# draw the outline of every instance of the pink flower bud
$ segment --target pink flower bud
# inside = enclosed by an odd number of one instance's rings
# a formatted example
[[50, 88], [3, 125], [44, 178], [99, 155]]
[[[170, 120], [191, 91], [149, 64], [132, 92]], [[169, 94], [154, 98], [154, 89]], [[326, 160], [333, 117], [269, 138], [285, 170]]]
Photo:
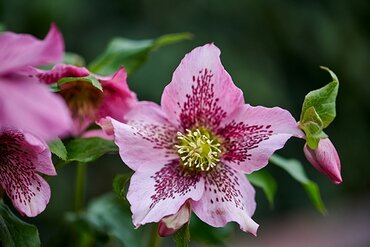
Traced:
[[165, 237], [169, 236], [173, 234], [178, 230], [185, 224], [190, 220], [191, 211], [190, 207], [186, 202], [179, 210], [177, 213], [163, 218], [159, 223], [158, 232], [160, 236]]
[[313, 150], [306, 145], [304, 147], [304, 152], [307, 159], [316, 169], [325, 175], [330, 179], [336, 184], [342, 183], [342, 180], [340, 170], [341, 166], [339, 157], [337, 152], [334, 146], [331, 141], [327, 138], [320, 140], [319, 144], [316, 150]]

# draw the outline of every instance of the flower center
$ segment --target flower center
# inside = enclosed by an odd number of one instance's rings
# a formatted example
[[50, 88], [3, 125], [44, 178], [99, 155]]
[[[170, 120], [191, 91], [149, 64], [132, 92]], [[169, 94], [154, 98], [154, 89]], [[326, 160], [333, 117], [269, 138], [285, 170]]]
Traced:
[[72, 113], [72, 117], [77, 119], [82, 118], [89, 118], [94, 119], [97, 111], [102, 101], [102, 92], [93, 86], [86, 82], [78, 81], [72, 82], [65, 84], [65, 87], [59, 92], [66, 102], [68, 106]]
[[202, 128], [198, 129], [190, 130], [187, 129], [185, 134], [177, 131], [177, 136], [179, 144], [175, 146], [182, 162], [182, 165], [186, 168], [192, 170], [204, 171], [208, 171], [216, 166], [220, 160], [221, 149], [220, 148], [221, 145], [218, 139], [213, 136], [210, 131]]

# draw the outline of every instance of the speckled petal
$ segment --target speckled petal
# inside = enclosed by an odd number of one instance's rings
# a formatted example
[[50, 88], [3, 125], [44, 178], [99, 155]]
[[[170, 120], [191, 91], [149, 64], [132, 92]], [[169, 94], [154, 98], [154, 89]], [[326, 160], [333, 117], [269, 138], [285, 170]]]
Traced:
[[156, 166], [168, 163], [170, 161], [178, 158], [174, 145], [176, 141], [176, 130], [167, 119], [159, 106], [154, 103], [146, 102], [141, 102], [132, 109], [126, 116], [128, 121], [127, 124], [121, 123], [111, 118], [111, 120], [114, 130], [115, 141], [120, 150], [120, 155], [122, 159], [131, 169], [136, 170], [140, 167], [152, 166]]
[[243, 174], [225, 165], [219, 164], [218, 168], [212, 172], [205, 175], [205, 190], [200, 200], [191, 202], [193, 212], [201, 219], [201, 220], [214, 227], [222, 227], [229, 222], [233, 221], [238, 223], [242, 231], [253, 233], [251, 234], [256, 235], [258, 224], [251, 219], [256, 207], [255, 198], [255, 191], [254, 189]]
[[51, 161], [51, 155], [49, 150], [42, 141], [33, 136], [29, 133], [25, 134], [19, 131], [7, 129], [0, 132], [0, 153], [2, 154], [0, 158], [0, 186], [4, 189], [18, 211], [23, 215], [34, 217], [43, 211], [48, 203], [50, 198], [50, 188], [46, 181], [35, 172], [39, 172], [50, 175], [57, 175]]
[[157, 166], [153, 168], [145, 167], [145, 169], [136, 171], [132, 177], [131, 180], [127, 198], [131, 206], [131, 210], [133, 214], [133, 222], [136, 227], [151, 222], [158, 222], [165, 217], [176, 213], [180, 208], [188, 199], [199, 200], [203, 194], [204, 188], [204, 179], [199, 175], [194, 175], [186, 174], [180, 167], [178, 161], [174, 161], [161, 167]]
[[268, 164], [268, 160], [275, 151], [282, 148], [290, 137], [294, 136], [303, 138], [304, 134], [298, 127], [298, 124], [289, 112], [278, 107], [268, 108], [260, 106], [254, 107], [245, 104], [233, 117], [232, 115], [233, 120], [218, 130], [217, 134], [222, 140], [222, 145], [225, 151], [221, 157], [224, 163], [238, 170], [249, 173], [262, 168]]
[[186, 55], [174, 72], [171, 83], [167, 85], [163, 93], [161, 103], [163, 109], [166, 113], [170, 121], [176, 126], [182, 127], [184, 129], [190, 129], [196, 126], [202, 126], [214, 130], [233, 113], [235, 109], [244, 104], [243, 92], [235, 86], [230, 76], [223, 67], [220, 60], [220, 51], [214, 44], [208, 44], [201, 47], [196, 48]]

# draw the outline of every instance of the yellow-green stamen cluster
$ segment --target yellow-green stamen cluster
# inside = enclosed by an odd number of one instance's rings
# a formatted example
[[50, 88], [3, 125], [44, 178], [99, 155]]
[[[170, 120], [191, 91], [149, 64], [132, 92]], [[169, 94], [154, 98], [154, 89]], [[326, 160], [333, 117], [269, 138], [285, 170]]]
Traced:
[[177, 137], [180, 145], [175, 145], [183, 166], [191, 170], [205, 171], [209, 171], [217, 165], [220, 160], [221, 149], [220, 148], [220, 142], [214, 137], [211, 134], [208, 130], [203, 129], [199, 129], [189, 130], [187, 128], [186, 133], [177, 132]]

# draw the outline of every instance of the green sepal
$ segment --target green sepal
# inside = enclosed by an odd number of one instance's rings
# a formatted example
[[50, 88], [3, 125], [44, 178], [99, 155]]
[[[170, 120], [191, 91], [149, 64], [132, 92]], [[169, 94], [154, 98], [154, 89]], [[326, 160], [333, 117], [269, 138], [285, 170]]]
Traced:
[[313, 106], [312, 106], [306, 110], [302, 120], [300, 122], [300, 128], [305, 132], [306, 136], [306, 142], [309, 147], [314, 150], [316, 149], [320, 140], [321, 139], [329, 137], [323, 132], [323, 123], [321, 119]]
[[101, 84], [98, 79], [97, 79], [93, 76], [86, 76], [84, 77], [64, 77], [59, 80], [58, 79], [57, 85], [60, 89], [60, 85], [66, 84], [72, 82], [81, 81], [90, 83], [93, 86], [101, 91], [103, 91], [102, 85]]
[[334, 119], [336, 115], [336, 98], [338, 93], [339, 83], [337, 76], [329, 69], [326, 67], [320, 67], [329, 72], [332, 78], [332, 82], [319, 89], [312, 91], [306, 95], [305, 99], [303, 103], [301, 115], [299, 125], [301, 129], [305, 132], [306, 136], [307, 143], [310, 148], [314, 150], [316, 149], [320, 140], [327, 137], [327, 136], [323, 131]]

